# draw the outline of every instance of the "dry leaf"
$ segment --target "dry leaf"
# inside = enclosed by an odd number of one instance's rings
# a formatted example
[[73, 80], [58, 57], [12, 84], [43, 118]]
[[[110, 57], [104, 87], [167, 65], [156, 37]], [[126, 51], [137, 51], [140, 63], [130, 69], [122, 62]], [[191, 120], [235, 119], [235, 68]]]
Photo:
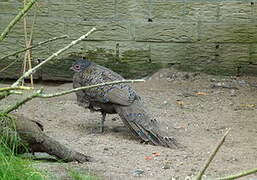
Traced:
[[186, 127], [186, 125], [179, 125], [174, 127], [176, 129], [185, 129]]
[[202, 96], [206, 96], [208, 94], [205, 92], [198, 92], [195, 94]]
[[185, 104], [184, 103], [182, 100], [176, 100], [176, 104], [181, 106]]

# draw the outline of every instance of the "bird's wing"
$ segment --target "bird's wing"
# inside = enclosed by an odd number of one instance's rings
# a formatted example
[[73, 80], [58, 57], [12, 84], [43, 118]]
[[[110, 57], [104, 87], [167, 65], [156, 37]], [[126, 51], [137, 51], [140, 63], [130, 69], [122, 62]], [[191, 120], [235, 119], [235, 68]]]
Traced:
[[107, 88], [105, 96], [106, 101], [117, 104], [122, 105], [129, 105], [135, 100], [136, 96], [136, 95], [132, 88], [128, 84], [124, 84], [122, 85], [118, 85], [111, 87]]
[[[109, 85], [95, 88], [89, 89], [83, 91], [85, 95], [91, 99], [93, 101], [95, 101], [103, 103], [112, 103], [125, 106], [131, 104], [137, 96], [135, 92], [129, 84], [118, 84], [114, 85]], [[104, 67], [100, 66], [95, 66], [92, 70], [85, 72], [84, 77], [86, 78], [82, 78], [81, 84], [84, 86], [85, 85], [99, 84], [100, 83], [115, 81], [120, 80], [125, 80], [121, 76], [114, 72]]]

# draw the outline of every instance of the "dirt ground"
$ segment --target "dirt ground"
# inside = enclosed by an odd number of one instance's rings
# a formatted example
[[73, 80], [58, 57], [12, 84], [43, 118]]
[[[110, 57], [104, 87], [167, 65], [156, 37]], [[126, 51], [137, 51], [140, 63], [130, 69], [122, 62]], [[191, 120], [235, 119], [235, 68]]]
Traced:
[[[46, 134], [58, 140], [64, 144], [94, 158], [94, 162], [81, 164], [73, 163], [64, 164], [45, 162], [36, 165], [54, 174], [61, 179], [69, 179], [65, 172], [70, 168], [95, 174], [101, 179], [120, 180], [140, 179], [145, 180], [165, 180], [178, 179], [183, 180], [197, 174], [216, 145], [227, 129], [232, 128], [225, 142], [205, 174], [207, 178], [223, 176], [240, 172], [244, 170], [257, 167], [257, 77], [234, 77], [216, 76], [199, 73], [190, 73], [182, 72], [172, 69], [164, 69], [147, 78], [146, 83], [140, 83], [133, 85], [143, 100], [151, 113], [158, 119], [166, 131], [186, 147], [179, 149], [172, 149], [142, 144], [129, 133], [117, 115], [107, 115], [106, 130], [102, 135], [97, 132], [101, 117], [99, 113], [90, 113], [87, 109], [77, 106], [75, 94], [49, 99], [34, 99], [18, 110], [18, 113], [23, 114], [33, 119], [41, 121], [45, 127]], [[37, 88], [43, 86], [47, 92], [52, 92], [71, 89], [72, 83], [58, 84], [49, 83], [47, 84], [36, 84]], [[3, 107], [13, 102], [21, 96], [13, 96], [1, 102]], [[257, 173], [240, 179], [251, 180], [257, 180]], [[153, 152], [158, 154], [161, 156], [153, 156]]]

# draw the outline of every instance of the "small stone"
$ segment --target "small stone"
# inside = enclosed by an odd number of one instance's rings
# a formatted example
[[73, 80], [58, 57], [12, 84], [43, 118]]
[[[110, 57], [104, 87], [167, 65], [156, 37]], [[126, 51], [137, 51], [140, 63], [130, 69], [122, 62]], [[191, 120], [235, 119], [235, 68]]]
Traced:
[[62, 101], [59, 101], [59, 104], [64, 104], [66, 102]]
[[166, 80], [170, 82], [171, 81], [172, 81], [174, 80], [169, 77], [167, 77]]
[[195, 168], [191, 168], [192, 173], [193, 172], [196, 172], [196, 169]]
[[236, 96], [236, 91], [233, 89], [231, 89], [230, 92], [230, 96]]
[[219, 82], [217, 83], [211, 84], [210, 87], [213, 88], [221, 88], [232, 89], [236, 89], [236, 90], [239, 88], [235, 87], [234, 87], [228, 84]]
[[163, 169], [170, 169], [170, 164], [166, 163], [162, 168]]
[[185, 74], [183, 77], [184, 80], [188, 80], [190, 78], [189, 74]]
[[133, 174], [134, 176], [138, 176], [143, 174], [145, 172], [143, 170], [139, 169], [135, 170], [134, 169]]
[[187, 176], [186, 175], [185, 180], [191, 180], [193, 179], [189, 176]]
[[244, 86], [247, 84], [245, 80], [240, 80], [238, 81], [239, 85]]
[[170, 161], [166, 161], [163, 167], [161, 168], [164, 169], [170, 169], [171, 167], [171, 162]]

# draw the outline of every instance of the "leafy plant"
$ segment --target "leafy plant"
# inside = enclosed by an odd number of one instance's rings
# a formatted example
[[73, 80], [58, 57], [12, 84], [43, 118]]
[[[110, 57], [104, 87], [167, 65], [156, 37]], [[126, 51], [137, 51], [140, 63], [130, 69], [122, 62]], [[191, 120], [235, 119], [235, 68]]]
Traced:
[[29, 159], [23, 159], [20, 157], [16, 156], [17, 151], [19, 151], [20, 147], [24, 147], [21, 149], [26, 149], [26, 148], [21, 142], [15, 130], [15, 125], [14, 127], [13, 119], [9, 116], [1, 114], [0, 115], [0, 179], [3, 180], [42, 180], [46, 179], [46, 174], [35, 169], [32, 165], [32, 161]]
[[85, 173], [73, 170], [70, 170], [69, 172], [69, 176], [73, 178], [75, 180], [97, 180], [98, 178], [87, 173]]

